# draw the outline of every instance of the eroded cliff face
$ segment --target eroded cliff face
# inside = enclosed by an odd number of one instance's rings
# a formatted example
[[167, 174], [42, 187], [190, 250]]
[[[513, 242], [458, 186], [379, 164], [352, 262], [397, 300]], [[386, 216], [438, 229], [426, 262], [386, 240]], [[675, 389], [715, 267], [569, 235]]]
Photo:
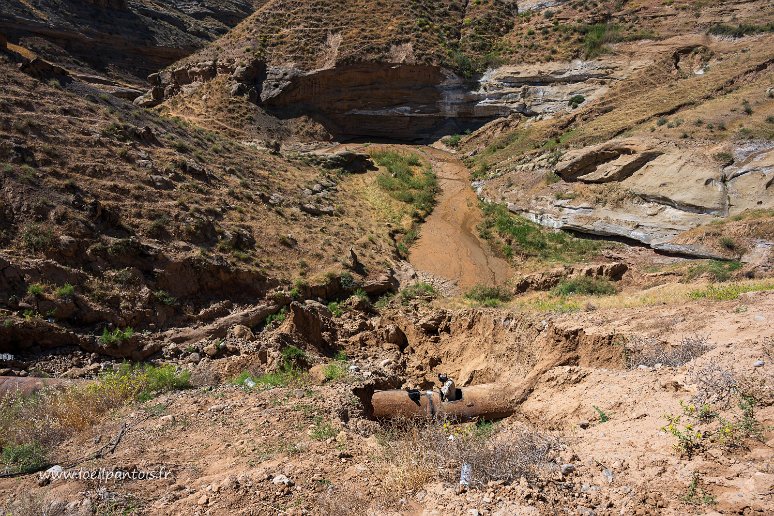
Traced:
[[506, 66], [493, 69], [478, 78], [466, 79], [443, 67], [425, 64], [370, 62], [337, 65], [326, 69], [305, 71], [292, 67], [267, 66], [265, 62], [257, 60], [245, 65], [209, 60], [190, 63], [149, 76], [153, 88], [135, 102], [140, 105], [152, 106], [180, 95], [198, 95], [201, 87], [219, 77], [224, 79], [219, 86], [222, 95], [245, 98], [270, 114], [282, 120], [309, 117], [322, 126], [334, 140], [381, 139], [418, 142], [435, 140], [443, 136], [477, 129], [490, 121], [517, 113], [529, 116], [548, 116], [572, 110], [568, 99], [578, 95], [593, 99], [607, 90], [609, 82], [618, 80], [622, 66], [580, 61], [534, 66]]
[[452, 73], [435, 66], [421, 65], [393, 65], [377, 63], [365, 63], [339, 67], [276, 81], [270, 77], [264, 84], [260, 101], [267, 111], [281, 118], [291, 118], [307, 115], [322, 124], [336, 140], [343, 140], [366, 137], [412, 141], [429, 139], [444, 134], [459, 132], [467, 128], [474, 129], [490, 120], [492, 115], [479, 113], [475, 101], [468, 94], [471, 85]]

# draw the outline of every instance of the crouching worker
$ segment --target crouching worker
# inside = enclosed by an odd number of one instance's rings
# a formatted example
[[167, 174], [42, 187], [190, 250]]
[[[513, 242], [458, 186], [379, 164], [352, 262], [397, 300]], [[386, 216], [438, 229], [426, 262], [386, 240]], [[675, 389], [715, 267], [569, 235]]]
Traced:
[[446, 402], [455, 401], [457, 400], [457, 391], [456, 386], [453, 380], [449, 378], [446, 374], [439, 374], [438, 377], [441, 384], [440, 392], [442, 401]]

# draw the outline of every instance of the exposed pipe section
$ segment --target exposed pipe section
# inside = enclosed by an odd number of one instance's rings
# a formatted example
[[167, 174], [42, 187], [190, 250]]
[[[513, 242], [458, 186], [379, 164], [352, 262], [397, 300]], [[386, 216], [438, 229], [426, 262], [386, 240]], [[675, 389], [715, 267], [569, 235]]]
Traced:
[[371, 401], [373, 411], [372, 416], [377, 419], [390, 419], [414, 417], [447, 417], [452, 419], [469, 420], [480, 418], [487, 419], [500, 419], [512, 415], [515, 411], [515, 406], [511, 401], [506, 388], [497, 384], [484, 384], [457, 389], [457, 401], [442, 401], [439, 391], [412, 391], [400, 390], [378, 391], [373, 394]]

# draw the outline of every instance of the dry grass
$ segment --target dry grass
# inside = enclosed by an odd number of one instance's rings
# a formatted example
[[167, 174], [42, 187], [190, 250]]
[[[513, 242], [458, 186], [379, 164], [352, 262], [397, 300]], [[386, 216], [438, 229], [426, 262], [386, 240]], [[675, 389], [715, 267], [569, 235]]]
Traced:
[[535, 479], [548, 467], [553, 453], [560, 445], [555, 438], [530, 429], [512, 430], [499, 430], [490, 423], [483, 422], [466, 425], [453, 425], [448, 422], [407, 420], [396, 423], [387, 430], [383, 441], [387, 463], [385, 485], [387, 489], [402, 492], [414, 492], [420, 489], [432, 479], [437, 479], [458, 484], [463, 463], [471, 466], [470, 487], [480, 487], [491, 481], [511, 482], [522, 478]]
[[626, 348], [628, 355], [628, 364], [630, 368], [636, 368], [641, 365], [652, 367], [659, 364], [666, 367], [679, 367], [702, 355], [710, 349], [707, 337], [700, 336], [684, 337], [679, 344], [672, 346], [653, 339], [636, 339], [629, 343]]
[[[148, 367], [133, 367], [125, 364], [119, 371], [106, 374], [96, 382], [75, 386], [65, 390], [49, 389], [31, 395], [13, 394], [0, 398], [0, 448], [4, 453], [4, 457], [13, 455], [12, 451], [18, 449], [34, 449], [37, 455], [45, 455], [49, 449], [70, 436], [92, 426], [103, 418], [109, 411], [135, 401], [146, 401], [156, 393], [188, 387], [188, 373], [178, 373], [173, 366]], [[15, 464], [5, 464], [12, 470]]]

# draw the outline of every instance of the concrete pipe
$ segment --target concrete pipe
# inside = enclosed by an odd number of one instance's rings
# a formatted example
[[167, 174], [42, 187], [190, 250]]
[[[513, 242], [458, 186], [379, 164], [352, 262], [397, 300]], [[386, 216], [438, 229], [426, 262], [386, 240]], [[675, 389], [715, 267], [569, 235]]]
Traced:
[[387, 419], [417, 417], [447, 417], [451, 419], [470, 420], [479, 418], [486, 419], [499, 419], [509, 416], [515, 412], [510, 400], [507, 389], [500, 385], [494, 384], [485, 384], [457, 389], [457, 401], [442, 401], [439, 391], [412, 391], [400, 390], [378, 391], [374, 393], [371, 400], [372, 416], [378, 419]]
[[69, 379], [48, 378], [26, 377], [0, 377], [0, 397], [8, 395], [12, 395], [17, 393], [25, 395], [32, 394], [46, 388], [65, 388], [72, 385], [77, 381]]

